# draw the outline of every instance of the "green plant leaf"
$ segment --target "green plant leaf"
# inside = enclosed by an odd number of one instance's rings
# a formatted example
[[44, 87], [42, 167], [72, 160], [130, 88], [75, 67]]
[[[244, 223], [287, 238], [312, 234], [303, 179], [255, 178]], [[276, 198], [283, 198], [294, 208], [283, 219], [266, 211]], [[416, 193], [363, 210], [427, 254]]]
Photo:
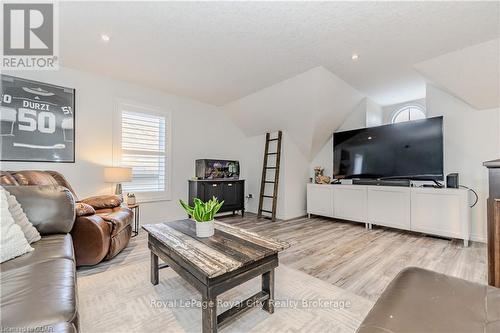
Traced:
[[222, 206], [224, 202], [224, 201], [219, 202], [221, 203], [216, 204], [216, 205], [213, 210], [213, 215], [214, 215], [219, 211]]
[[193, 216], [193, 209], [194, 211], [193, 207], [190, 207], [187, 203], [180, 199], [179, 201], [184, 210], [189, 214], [187, 215]]

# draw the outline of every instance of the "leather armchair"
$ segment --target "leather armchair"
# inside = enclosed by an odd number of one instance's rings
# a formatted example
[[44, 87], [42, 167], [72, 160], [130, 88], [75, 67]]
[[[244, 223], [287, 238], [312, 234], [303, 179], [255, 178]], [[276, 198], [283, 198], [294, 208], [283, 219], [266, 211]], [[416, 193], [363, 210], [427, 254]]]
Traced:
[[71, 192], [75, 198], [76, 204], [75, 208], [76, 218], [71, 232], [74, 247], [77, 266], [94, 265], [104, 260], [109, 260], [115, 256], [128, 245], [132, 232], [131, 222], [133, 218], [133, 213], [130, 209], [121, 206], [121, 199], [115, 195], [96, 196], [80, 200], [71, 186], [60, 173], [53, 171], [43, 171], [28, 170], [24, 171], [0, 171], [0, 185], [10, 186], [55, 185], [63, 186]]

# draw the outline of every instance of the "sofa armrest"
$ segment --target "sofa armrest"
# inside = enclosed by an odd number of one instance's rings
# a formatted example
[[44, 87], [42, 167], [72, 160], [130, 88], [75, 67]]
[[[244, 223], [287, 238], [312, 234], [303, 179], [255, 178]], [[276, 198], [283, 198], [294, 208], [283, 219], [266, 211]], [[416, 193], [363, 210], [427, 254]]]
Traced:
[[77, 202], [75, 207], [76, 211], [76, 215], [77, 217], [84, 216], [93, 215], [96, 213], [95, 209], [91, 206], [82, 202]]
[[90, 265], [94, 265], [103, 260], [108, 252], [110, 246], [111, 240], [110, 236], [111, 232], [109, 224], [98, 215], [78, 216], [71, 232], [74, 247], [77, 266]]
[[116, 195], [101, 195], [99, 196], [95, 196], [91, 197], [81, 200], [81, 202], [87, 204], [91, 206], [96, 210], [109, 208], [113, 208], [117, 207], [121, 205], [122, 201], [120, 197]]
[[73, 227], [75, 219], [75, 201], [73, 195], [68, 189], [61, 186], [44, 185], [42, 186], [8, 186], [4, 187], [11, 195], [15, 196], [17, 200], [20, 204], [28, 219], [42, 235], [61, 233], [69, 233]]

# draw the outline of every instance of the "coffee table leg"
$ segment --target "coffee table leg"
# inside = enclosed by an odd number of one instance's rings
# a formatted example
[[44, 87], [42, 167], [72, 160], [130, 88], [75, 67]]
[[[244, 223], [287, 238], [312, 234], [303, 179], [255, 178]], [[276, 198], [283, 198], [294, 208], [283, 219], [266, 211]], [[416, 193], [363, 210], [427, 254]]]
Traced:
[[202, 299], [202, 333], [217, 333], [217, 308], [216, 297], [211, 298], [203, 296]]
[[269, 299], [265, 300], [263, 304], [263, 309], [271, 314], [274, 313], [274, 269], [273, 269], [268, 272], [264, 273], [262, 276], [262, 291], [263, 291], [269, 294]]
[[159, 273], [158, 260], [158, 256], [152, 252], [151, 253], [151, 283], [154, 285], [158, 285], [159, 281]]

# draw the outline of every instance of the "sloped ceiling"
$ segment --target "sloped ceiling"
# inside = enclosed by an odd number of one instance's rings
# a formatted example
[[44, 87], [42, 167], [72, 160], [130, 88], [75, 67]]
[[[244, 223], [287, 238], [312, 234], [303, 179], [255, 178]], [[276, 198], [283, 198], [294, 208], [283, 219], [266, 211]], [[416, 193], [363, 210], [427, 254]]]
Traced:
[[[388, 105], [423, 97], [425, 93], [425, 80], [411, 68], [416, 63], [459, 49], [499, 37], [498, 21], [500, 3], [496, 1], [442, 1], [438, 2], [418, 1], [385, 2], [381, 1], [267, 2], [260, 1], [222, 2], [121, 1], [60, 1], [60, 60], [63, 66], [89, 71], [217, 105], [223, 105], [317, 66], [323, 66], [379, 104]], [[109, 43], [102, 43], [100, 34], [108, 34], [111, 39]], [[359, 60], [353, 63], [350, 56], [359, 52]]]
[[282, 129], [286, 129], [287, 133], [307, 159], [311, 160], [318, 153], [334, 130], [340, 126], [354, 107], [363, 99], [363, 95], [329, 71], [322, 67], [317, 67], [306, 72], [233, 102], [223, 107], [226, 113], [244, 132], [248, 137]]
[[500, 39], [495, 39], [490, 41], [469, 47], [453, 52], [416, 64], [415, 67], [421, 74], [434, 84], [461, 99], [476, 109], [486, 109], [500, 107]]

